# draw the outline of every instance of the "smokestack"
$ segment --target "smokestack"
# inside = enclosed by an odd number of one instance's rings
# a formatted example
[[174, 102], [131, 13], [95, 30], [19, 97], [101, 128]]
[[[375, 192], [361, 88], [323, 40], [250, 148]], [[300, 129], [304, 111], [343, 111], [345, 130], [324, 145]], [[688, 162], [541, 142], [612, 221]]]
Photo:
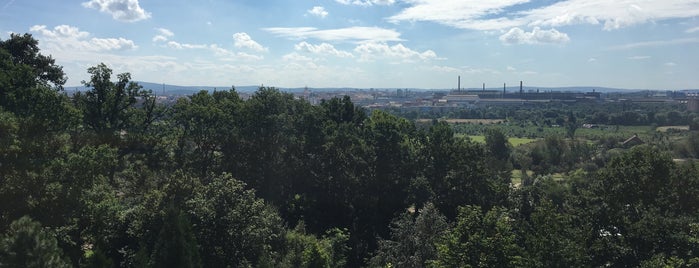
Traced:
[[460, 93], [460, 76], [458, 76], [458, 87], [457, 88]]
[[524, 93], [523, 92], [523, 81], [520, 81], [520, 94]]
[[483, 83], [483, 91], [485, 91], [485, 83]]
[[506, 83], [503, 83], [503, 95], [506, 94]]

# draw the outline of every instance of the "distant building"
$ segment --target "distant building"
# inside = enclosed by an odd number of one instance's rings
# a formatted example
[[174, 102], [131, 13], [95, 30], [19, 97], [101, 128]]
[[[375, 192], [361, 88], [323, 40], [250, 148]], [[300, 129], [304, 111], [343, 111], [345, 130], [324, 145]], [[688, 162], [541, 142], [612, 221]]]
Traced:
[[634, 135], [623, 142], [622, 141], [622, 146], [626, 148], [628, 148], [638, 145], [645, 143], [637, 136], [639, 135], [635, 134]]
[[691, 112], [699, 112], [699, 99], [696, 99], [692, 98], [687, 100], [687, 110]]

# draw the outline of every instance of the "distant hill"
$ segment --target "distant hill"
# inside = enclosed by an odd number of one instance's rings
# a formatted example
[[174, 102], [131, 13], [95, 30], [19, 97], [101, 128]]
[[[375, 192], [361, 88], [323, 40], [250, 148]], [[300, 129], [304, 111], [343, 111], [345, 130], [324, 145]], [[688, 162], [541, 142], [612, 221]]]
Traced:
[[[220, 90], [228, 90], [231, 86], [184, 86], [136, 81], [145, 89], [151, 90], [157, 94], [167, 94], [188, 95], [203, 90], [209, 91]], [[602, 93], [619, 92], [623, 92], [628, 93], [632, 92], [645, 91], [650, 89], [630, 89], [588, 86], [554, 87], [537, 87], [527, 86], [522, 88], [524, 92], [534, 92], [538, 90], [541, 92], [591, 92], [593, 91]], [[351, 91], [366, 91], [370, 90], [383, 91], [393, 91], [399, 88], [352, 88], [348, 87], [336, 88], [310, 88], [309, 86], [308, 90], [317, 92], [321, 91], [326, 92]], [[259, 89], [259, 86], [235, 86], [236, 90], [240, 92], [253, 92]], [[413, 88], [400, 88], [404, 90], [415, 91], [450, 91], [456, 89], [435, 89]], [[302, 92], [307, 89], [304, 87], [289, 88], [279, 87], [282, 91], [289, 92]], [[88, 89], [82, 85], [75, 87], [66, 87], [65, 89], [70, 92], [77, 91], [85, 91]], [[507, 86], [507, 92], [515, 92], [519, 91], [519, 86]], [[464, 88], [461, 90], [476, 91], [483, 90], [481, 88]], [[681, 89], [677, 91], [690, 91], [694, 92], [699, 91], [699, 89]], [[497, 88], [486, 88], [486, 90], [494, 90], [501, 91], [502, 87]], [[654, 91], [662, 91], [664, 90], [651, 89]]]
[[[194, 93], [203, 90], [207, 91], [222, 90], [226, 90], [230, 89], [230, 86], [182, 86], [178, 85], [162, 84], [147, 82], [135, 81], [145, 89], [151, 90], [156, 94], [168, 94], [185, 95]], [[235, 86], [236, 90], [240, 92], [253, 92], [257, 90], [260, 86]], [[77, 91], [85, 91], [89, 89], [84, 86], [73, 87], [65, 87], [66, 90], [70, 92]]]

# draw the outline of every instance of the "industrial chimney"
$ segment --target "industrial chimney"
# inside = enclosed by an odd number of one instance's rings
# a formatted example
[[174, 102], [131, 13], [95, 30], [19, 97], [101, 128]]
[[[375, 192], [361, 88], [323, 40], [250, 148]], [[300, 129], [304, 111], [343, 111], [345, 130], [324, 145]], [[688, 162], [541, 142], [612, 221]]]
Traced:
[[523, 81], [520, 81], [520, 94], [524, 93], [523, 92]]
[[458, 80], [457, 91], [461, 92], [460, 91], [460, 76], [458, 76]]

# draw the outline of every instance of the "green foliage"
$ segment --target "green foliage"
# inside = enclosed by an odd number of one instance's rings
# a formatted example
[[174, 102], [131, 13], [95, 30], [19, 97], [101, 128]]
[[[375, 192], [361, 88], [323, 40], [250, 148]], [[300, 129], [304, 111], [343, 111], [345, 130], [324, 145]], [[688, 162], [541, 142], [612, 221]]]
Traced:
[[192, 227], [185, 215], [174, 207], [168, 207], [164, 221], [154, 247], [151, 259], [152, 263], [152, 267], [202, 267], [199, 253], [199, 248], [193, 233]]
[[446, 232], [441, 241], [437, 242], [438, 258], [434, 264], [438, 267], [517, 267], [525, 265], [522, 248], [516, 242], [516, 238], [513, 229], [514, 223], [503, 208], [495, 207], [484, 214], [479, 206], [460, 207], [455, 226]]
[[509, 143], [507, 138], [500, 129], [494, 128], [490, 128], [486, 130], [485, 139], [486, 146], [488, 153], [492, 155], [494, 159], [502, 161], [506, 160], [510, 157], [511, 147]]
[[182, 129], [178, 138], [178, 146], [176, 160], [184, 167], [192, 170], [203, 177], [213, 170], [219, 170], [224, 163], [238, 161], [239, 151], [237, 122], [235, 118], [239, 113], [241, 100], [234, 89], [227, 91], [216, 91], [212, 94], [202, 91], [187, 98], [180, 98], [173, 107], [173, 118], [176, 125]]
[[141, 86], [131, 80], [131, 75], [128, 73], [117, 74], [117, 82], [111, 82], [112, 70], [103, 63], [98, 65], [88, 68], [88, 72], [91, 76], [90, 81], [83, 81], [82, 83], [91, 90], [84, 93], [79, 92], [74, 95], [74, 101], [76, 106], [82, 111], [84, 124], [101, 138], [113, 143], [116, 138], [121, 135], [120, 131], [125, 131], [136, 124], [131, 121], [131, 115], [139, 98], [146, 100], [146, 104], [150, 104], [148, 100], [151, 94], [147, 91], [143, 91]]
[[532, 265], [538, 267], [583, 267], [588, 263], [589, 259], [585, 251], [583, 235], [574, 224], [574, 219], [571, 214], [558, 212], [551, 202], [547, 200], [542, 200], [534, 209], [528, 220], [517, 227], [522, 229], [521, 236], [524, 237], [524, 247], [528, 254], [528, 258]]
[[417, 217], [412, 213], [407, 212], [400, 215], [393, 220], [391, 224], [391, 239], [379, 240], [378, 244], [378, 248], [370, 262], [370, 267], [384, 267], [388, 266], [401, 267], [425, 267], [431, 262], [437, 259], [437, 250], [435, 243], [444, 233], [447, 229], [447, 224], [446, 219], [437, 209], [432, 203], [426, 203], [424, 207], [418, 211]]
[[[344, 260], [342, 256], [343, 251], [337, 252], [333, 248], [340, 247], [346, 242], [346, 236], [344, 239], [341, 233], [334, 237], [319, 239], [312, 235], [306, 234], [305, 228], [303, 222], [300, 222], [294, 230], [287, 233], [285, 239], [286, 241], [285, 254], [282, 259], [281, 266], [290, 267], [339, 267], [344, 266]], [[336, 245], [335, 243], [341, 243]]]
[[64, 259], [62, 250], [58, 247], [55, 237], [47, 231], [43, 230], [40, 224], [25, 216], [17, 220], [12, 223], [0, 242], [0, 267], [26, 267], [30, 268], [39, 267], [71, 267], [70, 263]]
[[45, 84], [52, 84], [55, 86], [60, 88], [67, 80], [61, 66], [55, 65], [55, 60], [49, 56], [45, 56], [39, 53], [38, 42], [31, 34], [18, 35], [13, 33], [8, 40], [0, 41], [0, 48], [1, 48], [9, 53], [11, 61], [15, 64], [21, 64], [30, 67], [32, 70], [32, 76], [36, 77], [37, 82]]
[[695, 234], [686, 227], [696, 224], [697, 213], [695, 204], [699, 201], [693, 194], [697, 192], [697, 175], [695, 167], [678, 168], [668, 155], [648, 146], [636, 146], [629, 151], [611, 160], [608, 165], [597, 173], [589, 188], [589, 192], [582, 192], [589, 203], [584, 204], [582, 216], [590, 219], [590, 253], [594, 264], [605, 264], [628, 266], [638, 266], [642, 261], [656, 258], [660, 254], [667, 256], [675, 256], [687, 260], [697, 257]]
[[202, 264], [207, 267], [223, 267], [227, 265], [239, 266], [246, 262], [255, 263], [263, 256], [267, 254], [275, 254], [283, 243], [284, 233], [282, 221], [273, 209], [262, 200], [255, 197], [254, 191], [245, 189], [245, 184], [233, 178], [228, 174], [216, 177], [199, 193], [187, 203], [193, 218], [192, 224], [196, 226], [195, 233], [197, 241], [199, 241]]

